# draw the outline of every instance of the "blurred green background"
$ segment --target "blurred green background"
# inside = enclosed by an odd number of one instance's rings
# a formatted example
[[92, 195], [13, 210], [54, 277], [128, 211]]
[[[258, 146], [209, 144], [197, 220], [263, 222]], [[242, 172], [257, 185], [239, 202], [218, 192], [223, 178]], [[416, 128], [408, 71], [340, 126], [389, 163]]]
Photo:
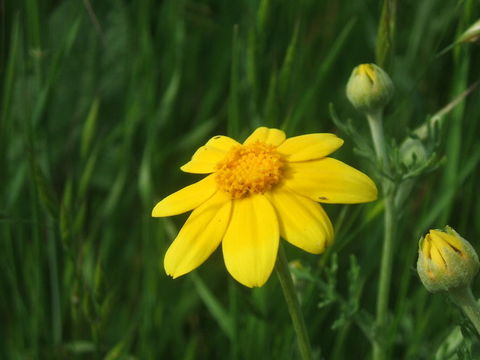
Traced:
[[[344, 147], [333, 155], [370, 174], [373, 165], [353, 152], [354, 142], [333, 125], [328, 108], [332, 102], [341, 119], [351, 118], [359, 133], [369, 135], [365, 120], [346, 101], [344, 89], [352, 68], [360, 63], [375, 62], [375, 45], [383, 1], [303, 0], [299, 1], [75, 0], [8, 0], [0, 2], [0, 105], [0, 359], [296, 359], [297, 353], [294, 335], [278, 281], [274, 274], [264, 288], [250, 290], [236, 283], [226, 271], [218, 251], [200, 269], [175, 281], [165, 276], [162, 257], [186, 216], [152, 220], [150, 211], [159, 199], [200, 177], [178, 171], [198, 147], [215, 134], [228, 134], [242, 140], [259, 125], [281, 127], [291, 136], [311, 132], [333, 132], [346, 139]], [[480, 222], [479, 179], [480, 92], [476, 89], [443, 116], [440, 151], [445, 161], [437, 171], [421, 178], [402, 212], [396, 241], [389, 335], [393, 344], [391, 359], [454, 359], [440, 351], [448, 341], [462, 337], [454, 327], [464, 321], [442, 295], [428, 295], [415, 274], [417, 240], [426, 230], [449, 224], [480, 250]], [[288, 258], [299, 261], [295, 278], [316, 356], [328, 359], [367, 359], [370, 352], [369, 337], [374, 336], [369, 313], [374, 313], [382, 237], [382, 202], [364, 205], [329, 205], [325, 207], [336, 227], [336, 245], [324, 256], [309, 255], [287, 244]], [[480, 14], [478, 1], [410, 0], [399, 2], [391, 60], [385, 65], [394, 81], [397, 93], [386, 113], [385, 130], [396, 143], [480, 79], [480, 51], [476, 44], [461, 44], [439, 56]]]

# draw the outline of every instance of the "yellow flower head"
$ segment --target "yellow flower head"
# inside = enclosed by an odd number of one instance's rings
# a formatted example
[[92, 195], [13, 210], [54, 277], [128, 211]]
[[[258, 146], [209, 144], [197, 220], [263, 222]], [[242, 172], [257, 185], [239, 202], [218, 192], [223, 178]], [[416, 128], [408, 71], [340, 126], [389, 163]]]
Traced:
[[292, 244], [310, 253], [319, 254], [333, 241], [333, 227], [326, 213], [317, 202], [332, 203], [359, 203], [372, 201], [377, 198], [377, 188], [368, 176], [342, 162], [325, 156], [341, 147], [344, 141], [332, 134], [318, 133], [288, 138], [282, 130], [259, 127], [241, 144], [227, 136], [215, 136], [196, 151], [191, 160], [181, 168], [185, 173], [210, 174], [203, 179], [165, 198], [156, 205], [151, 216], [158, 217], [170, 216], [193, 210], [191, 214], [166, 253], [164, 263], [166, 272], [174, 278], [184, 275], [201, 265], [221, 243], [226, 268], [237, 281], [249, 287], [262, 286], [270, 276], [276, 260], [280, 236]]
[[428, 234], [419, 241], [419, 257], [417, 263], [417, 270], [421, 280], [424, 285], [430, 292], [445, 291], [459, 287], [468, 286], [478, 271], [480, 265], [477, 254], [469, 242], [464, 239], [454, 230], [447, 226], [445, 232], [440, 230], [430, 230]]

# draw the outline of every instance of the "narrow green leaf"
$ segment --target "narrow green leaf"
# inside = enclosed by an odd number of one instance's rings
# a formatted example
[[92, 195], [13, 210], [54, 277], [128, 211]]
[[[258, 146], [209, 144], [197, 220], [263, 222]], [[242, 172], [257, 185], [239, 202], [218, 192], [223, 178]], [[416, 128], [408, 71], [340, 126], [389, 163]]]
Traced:
[[73, 187], [71, 179], [69, 179], [66, 184], [64, 190], [60, 208], [60, 217], [59, 222], [61, 239], [64, 243], [70, 237], [72, 224], [71, 215], [73, 196]]
[[33, 174], [34, 181], [40, 200], [44, 207], [52, 217], [56, 218], [59, 213], [59, 205], [57, 197], [49, 180], [32, 155], [31, 160], [31, 166]]
[[275, 71], [272, 71], [268, 90], [266, 99], [265, 101], [264, 116], [269, 126], [276, 127], [277, 125], [279, 113], [279, 108], [277, 94], [277, 76]]
[[222, 329], [229, 338], [233, 337], [234, 332], [232, 326], [232, 322], [227, 312], [214, 295], [208, 288], [200, 277], [194, 273], [190, 274], [198, 294]]
[[20, 31], [19, 18], [18, 14], [14, 17], [11, 32], [10, 47], [8, 51], [8, 55], [5, 72], [3, 75], [3, 85], [2, 102], [0, 124], [0, 136], [3, 136], [10, 110], [14, 85], [15, 73], [15, 68], [17, 64], [18, 51], [19, 47], [19, 35]]
[[233, 26], [232, 47], [231, 71], [230, 80], [230, 85], [228, 113], [228, 134], [233, 137], [237, 136], [239, 132], [239, 117], [240, 119], [239, 110], [239, 43], [238, 34], [239, 30], [238, 25]]
[[313, 78], [312, 84], [305, 92], [295, 110], [291, 115], [288, 113], [285, 119], [283, 128], [289, 133], [293, 132], [310, 105], [311, 105], [317, 95], [317, 89], [331, 69], [336, 59], [340, 55], [340, 51], [343, 47], [355, 24], [356, 20], [354, 17], [345, 25], [335, 40], [330, 50], [326, 55]]
[[287, 95], [288, 91], [287, 91], [292, 72], [294, 62], [295, 58], [298, 40], [299, 34], [300, 25], [300, 21], [297, 21], [284, 58], [282, 66], [280, 70], [279, 81], [279, 90], [280, 94], [284, 97]]
[[98, 115], [98, 111], [100, 102], [97, 96], [92, 102], [86, 119], [84, 125], [82, 133], [81, 142], [81, 158], [85, 159], [87, 155], [90, 150], [91, 146], [96, 130], [96, 126]]
[[82, 170], [78, 187], [78, 199], [84, 199], [87, 193], [88, 187], [92, 176], [94, 171], [98, 156], [98, 151], [94, 150], [90, 155], [86, 163], [84, 168]]

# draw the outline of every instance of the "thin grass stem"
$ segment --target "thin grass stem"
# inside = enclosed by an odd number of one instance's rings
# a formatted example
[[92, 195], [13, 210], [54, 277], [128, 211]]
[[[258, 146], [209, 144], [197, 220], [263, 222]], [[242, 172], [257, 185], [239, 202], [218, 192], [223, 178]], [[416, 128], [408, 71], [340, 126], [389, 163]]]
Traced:
[[285, 252], [282, 246], [280, 246], [278, 260], [276, 266], [277, 273], [283, 292], [291, 318], [294, 329], [297, 337], [297, 341], [301, 357], [302, 360], [312, 360], [312, 352], [310, 343], [305, 323], [290, 272], [288, 266], [288, 261], [286, 257]]

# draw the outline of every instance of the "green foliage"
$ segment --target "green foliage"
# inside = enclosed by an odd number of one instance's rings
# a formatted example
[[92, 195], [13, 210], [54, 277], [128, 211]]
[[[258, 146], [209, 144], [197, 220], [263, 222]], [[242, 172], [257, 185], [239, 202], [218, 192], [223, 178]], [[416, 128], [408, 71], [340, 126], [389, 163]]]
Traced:
[[[232, 281], [218, 252], [194, 273], [173, 281], [163, 272], [163, 256], [185, 218], [151, 219], [150, 213], [157, 200], [199, 178], [178, 170], [210, 136], [227, 133], [241, 140], [259, 124], [283, 128], [290, 136], [311, 132], [336, 132], [346, 143], [334, 156], [372, 175], [374, 166], [366, 122], [345, 99], [345, 84], [354, 66], [375, 61], [375, 55], [392, 65], [388, 67], [397, 92], [385, 115], [385, 126], [392, 148], [413, 134], [427, 147], [427, 162], [413, 161], [407, 166], [398, 159], [398, 181], [405, 183], [415, 177], [401, 200], [402, 214], [398, 228], [388, 329], [392, 359], [477, 359], [478, 342], [455, 310], [440, 296], [429, 296], [414, 272], [418, 237], [429, 228], [451, 225], [478, 249], [480, 236], [478, 179], [480, 175], [480, 113], [478, 88], [480, 52], [473, 44], [452, 44], [480, 15], [476, 2], [429, 0], [341, 2], [333, 0], [303, 1], [122, 0], [86, 1], [20, 0], [3, 3], [0, 62], [0, 270], [0, 359], [296, 359], [294, 336], [278, 282], [274, 275], [263, 288], [250, 290]], [[309, 255], [286, 244], [288, 259], [298, 259], [304, 267], [294, 273], [314, 351], [327, 359], [367, 358], [377, 330], [373, 325], [382, 237], [382, 202], [355, 206], [325, 205], [336, 227], [336, 244], [322, 256]], [[376, 49], [377, 32], [388, 45], [388, 51]], [[426, 127], [436, 134], [423, 139]], [[330, 116], [330, 102], [339, 114]]]

